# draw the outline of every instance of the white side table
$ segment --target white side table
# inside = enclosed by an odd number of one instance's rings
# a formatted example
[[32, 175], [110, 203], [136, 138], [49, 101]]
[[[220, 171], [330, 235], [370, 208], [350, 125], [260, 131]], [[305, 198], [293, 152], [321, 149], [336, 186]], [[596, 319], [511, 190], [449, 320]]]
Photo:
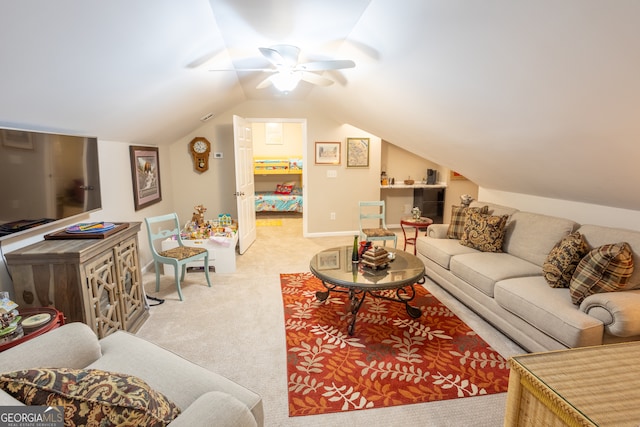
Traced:
[[[236, 247], [238, 239], [237, 233], [233, 233], [233, 238], [227, 239], [221, 239], [222, 241], [211, 239], [195, 239], [191, 240], [183, 239], [184, 245], [194, 247], [206, 247], [209, 253], [209, 266], [215, 266], [215, 273], [232, 273], [236, 271]], [[166, 250], [177, 247], [177, 241], [168, 239], [161, 242], [162, 250]], [[201, 260], [187, 264], [187, 267], [204, 267], [204, 261]], [[164, 274], [174, 275], [173, 266], [164, 264]]]

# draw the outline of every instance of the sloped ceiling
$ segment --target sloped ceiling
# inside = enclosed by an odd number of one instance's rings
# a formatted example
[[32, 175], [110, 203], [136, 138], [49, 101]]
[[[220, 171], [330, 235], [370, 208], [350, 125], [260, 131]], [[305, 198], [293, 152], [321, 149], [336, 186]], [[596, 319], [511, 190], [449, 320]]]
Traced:
[[[482, 187], [640, 211], [640, 121], [637, 117], [640, 107], [640, 2], [633, 0], [606, 2], [599, 0], [482, 0], [209, 0], [115, 0], [96, 2], [77, 0], [1, 2], [0, 8], [0, 126], [95, 135], [101, 139], [156, 144], [172, 143], [201, 125], [199, 118], [208, 113], [220, 114], [247, 100], [301, 100], [321, 106], [338, 121], [352, 124], [468, 177]], [[289, 42], [302, 48], [302, 60], [353, 59], [357, 68], [324, 74], [337, 82], [321, 89], [303, 82], [293, 93], [283, 95], [271, 88], [256, 90], [255, 85], [265, 77], [259, 72], [214, 72], [209, 69], [268, 65], [257, 47]]]

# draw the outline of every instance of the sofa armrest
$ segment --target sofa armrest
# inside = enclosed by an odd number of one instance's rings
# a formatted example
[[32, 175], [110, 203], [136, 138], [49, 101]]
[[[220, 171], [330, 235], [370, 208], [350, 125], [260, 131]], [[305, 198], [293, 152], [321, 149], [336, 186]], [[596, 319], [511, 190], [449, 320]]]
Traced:
[[449, 224], [431, 224], [427, 229], [427, 234], [430, 238], [434, 238], [443, 239], [447, 238], [447, 233], [449, 226]]
[[599, 293], [588, 296], [580, 305], [580, 309], [587, 314], [600, 320], [604, 323], [605, 331], [613, 336], [626, 337], [640, 335], [640, 306], [640, 290]]
[[215, 426], [220, 427], [256, 427], [257, 423], [251, 412], [247, 406], [231, 395], [222, 392], [212, 391], [203, 394], [188, 407], [174, 420], [169, 425], [173, 427]]
[[16, 399], [8, 393], [7, 394], [4, 390], [0, 390], [0, 406], [25, 406], [25, 404], [20, 401]]
[[0, 353], [0, 372], [8, 372], [32, 368], [45, 367], [51, 367], [84, 368], [101, 357], [101, 349], [96, 335], [85, 323], [73, 322], [62, 326], [35, 338], [27, 341]]

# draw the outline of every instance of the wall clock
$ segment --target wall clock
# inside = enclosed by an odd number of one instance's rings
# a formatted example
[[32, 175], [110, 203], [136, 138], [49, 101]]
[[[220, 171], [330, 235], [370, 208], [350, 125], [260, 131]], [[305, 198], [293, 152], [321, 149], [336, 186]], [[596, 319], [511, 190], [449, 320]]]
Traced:
[[195, 137], [189, 144], [190, 151], [194, 162], [194, 167], [197, 171], [202, 172], [208, 170], [209, 164], [209, 156], [211, 149], [211, 145], [209, 141], [205, 138], [201, 137]]

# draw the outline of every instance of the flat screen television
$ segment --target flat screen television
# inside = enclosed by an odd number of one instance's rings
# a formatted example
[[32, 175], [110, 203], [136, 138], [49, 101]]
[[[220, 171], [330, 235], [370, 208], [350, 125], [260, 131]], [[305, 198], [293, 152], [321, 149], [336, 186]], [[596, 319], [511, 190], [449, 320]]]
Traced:
[[0, 128], [0, 240], [43, 226], [52, 222], [101, 209], [101, 198], [97, 138], [28, 131], [24, 130]]

